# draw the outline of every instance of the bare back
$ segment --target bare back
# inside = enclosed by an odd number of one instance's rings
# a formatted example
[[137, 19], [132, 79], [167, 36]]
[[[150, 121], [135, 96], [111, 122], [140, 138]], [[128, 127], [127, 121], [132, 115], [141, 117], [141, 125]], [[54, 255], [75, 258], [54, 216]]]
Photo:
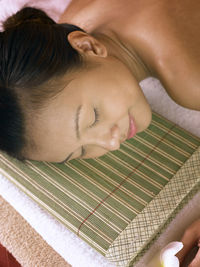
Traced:
[[178, 103], [189, 108], [200, 110], [200, 15], [200, 2], [195, 0], [173, 0], [175, 1], [159, 0], [128, 0], [124, 1], [120, 0], [73, 0], [59, 21], [74, 24], [81, 27], [90, 33], [97, 31], [101, 32], [112, 31], [116, 32], [124, 42], [130, 44], [149, 67], [157, 78], [159, 78], [170, 96]]

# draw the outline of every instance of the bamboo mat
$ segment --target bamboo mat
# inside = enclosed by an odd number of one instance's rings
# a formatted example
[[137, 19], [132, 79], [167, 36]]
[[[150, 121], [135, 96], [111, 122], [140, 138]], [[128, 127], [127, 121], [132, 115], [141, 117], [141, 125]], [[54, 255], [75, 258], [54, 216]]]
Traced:
[[[74, 232], [103, 255], [120, 266], [128, 265], [133, 256], [137, 257], [141, 250], [155, 234], [154, 230], [161, 226], [182, 201], [183, 195], [176, 202], [172, 201], [170, 193], [172, 188], [175, 195], [181, 190], [181, 180], [177, 184], [175, 177], [177, 173], [197, 151], [200, 144], [200, 139], [182, 129], [175, 124], [154, 113], [152, 122], [149, 128], [135, 137], [123, 143], [118, 151], [111, 152], [98, 159], [80, 160], [73, 160], [66, 164], [53, 164], [45, 162], [39, 162], [27, 161], [25, 165], [3, 154], [0, 155], [0, 161], [1, 173], [61, 222], [69, 229]], [[156, 211], [165, 207], [166, 212], [157, 225], [149, 230], [148, 234], [142, 235], [142, 230], [155, 218]], [[134, 244], [134, 251], [121, 247], [121, 242], [125, 243], [131, 238], [130, 244]], [[166, 203], [157, 201], [161, 195], [163, 200], [167, 199], [174, 204], [166, 210]], [[198, 177], [194, 177], [189, 182], [188, 191], [198, 183]], [[137, 226], [138, 232], [133, 233], [127, 229], [139, 222]], [[141, 216], [151, 207], [145, 221]], [[187, 190], [183, 194], [188, 195]], [[157, 203], [154, 207], [151, 203]], [[127, 232], [131, 233], [129, 238]]]

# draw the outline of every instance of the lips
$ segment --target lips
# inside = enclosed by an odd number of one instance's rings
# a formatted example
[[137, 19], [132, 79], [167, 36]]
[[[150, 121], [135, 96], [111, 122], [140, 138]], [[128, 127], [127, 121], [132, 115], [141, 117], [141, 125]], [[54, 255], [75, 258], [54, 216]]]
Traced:
[[129, 127], [127, 137], [127, 139], [129, 139], [135, 136], [137, 132], [137, 130], [133, 116], [132, 117], [129, 113]]

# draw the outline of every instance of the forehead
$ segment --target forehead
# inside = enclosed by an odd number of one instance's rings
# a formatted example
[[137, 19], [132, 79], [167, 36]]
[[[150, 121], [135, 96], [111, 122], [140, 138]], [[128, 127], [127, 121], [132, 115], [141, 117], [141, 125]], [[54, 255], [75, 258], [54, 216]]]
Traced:
[[31, 119], [31, 124], [28, 130], [28, 134], [33, 141], [35, 145], [36, 149], [33, 151], [29, 151], [28, 158], [36, 160], [57, 161], [61, 161], [78, 146], [77, 141], [75, 126], [76, 116], [77, 109], [82, 102], [81, 95], [76, 93], [70, 88], [66, 88], [52, 99], [50, 99], [43, 109], [40, 110], [36, 116]]

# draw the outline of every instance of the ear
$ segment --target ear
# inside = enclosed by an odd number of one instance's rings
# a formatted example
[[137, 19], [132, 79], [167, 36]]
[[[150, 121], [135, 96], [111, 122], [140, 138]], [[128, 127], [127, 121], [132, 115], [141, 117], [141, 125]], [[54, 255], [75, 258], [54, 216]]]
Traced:
[[91, 56], [107, 57], [107, 50], [105, 46], [100, 42], [96, 39], [90, 35], [84, 32], [78, 31], [74, 31], [68, 34], [68, 40], [72, 47], [78, 51], [79, 53]]

